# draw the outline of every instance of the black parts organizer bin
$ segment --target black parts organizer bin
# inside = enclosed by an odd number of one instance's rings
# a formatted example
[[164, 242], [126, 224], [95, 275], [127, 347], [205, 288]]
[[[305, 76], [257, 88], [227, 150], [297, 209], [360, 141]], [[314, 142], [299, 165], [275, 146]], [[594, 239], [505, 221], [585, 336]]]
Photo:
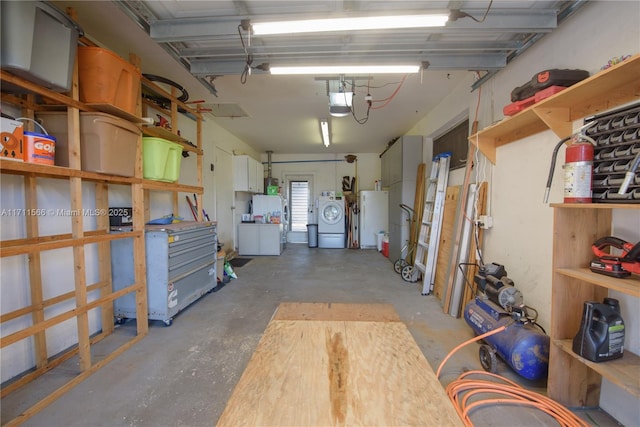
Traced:
[[584, 124], [593, 123], [586, 131], [586, 135], [595, 140], [593, 179], [592, 186], [594, 203], [640, 203], [640, 170], [635, 172], [635, 176], [624, 196], [617, 193], [636, 156], [640, 153], [640, 103], [636, 103], [630, 106], [600, 115], [585, 118]]

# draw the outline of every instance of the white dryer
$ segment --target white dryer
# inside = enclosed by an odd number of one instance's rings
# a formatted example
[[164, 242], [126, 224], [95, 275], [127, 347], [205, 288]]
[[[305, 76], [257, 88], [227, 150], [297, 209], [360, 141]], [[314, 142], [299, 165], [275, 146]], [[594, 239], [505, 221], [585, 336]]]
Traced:
[[345, 248], [346, 242], [345, 237], [345, 205], [344, 201], [341, 197], [329, 196], [320, 196], [318, 200], [318, 248]]

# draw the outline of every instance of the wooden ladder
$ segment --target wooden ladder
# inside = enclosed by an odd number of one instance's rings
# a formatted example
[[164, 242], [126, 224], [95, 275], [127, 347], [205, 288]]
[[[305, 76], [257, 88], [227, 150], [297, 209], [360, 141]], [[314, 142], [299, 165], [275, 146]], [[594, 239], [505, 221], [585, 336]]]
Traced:
[[448, 179], [451, 153], [447, 152], [438, 155], [433, 158], [426, 197], [425, 200], [413, 267], [403, 270], [403, 279], [416, 283], [421, 273], [424, 281], [422, 294], [427, 295], [431, 292], [433, 280], [435, 273], [435, 264], [437, 257], [444, 205], [444, 201]]

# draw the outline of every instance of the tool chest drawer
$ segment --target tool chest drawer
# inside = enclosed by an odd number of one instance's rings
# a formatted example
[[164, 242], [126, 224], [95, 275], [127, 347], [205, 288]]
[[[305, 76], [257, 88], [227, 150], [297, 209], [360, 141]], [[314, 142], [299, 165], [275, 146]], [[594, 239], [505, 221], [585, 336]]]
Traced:
[[[169, 243], [167, 247], [167, 266], [170, 280], [205, 263], [209, 263], [217, 259], [217, 239], [214, 227], [207, 227], [205, 228], [170, 234], [166, 237], [161, 233], [149, 233], [149, 241], [151, 242], [157, 239], [161, 240], [167, 237]], [[161, 249], [162, 247], [162, 242], [158, 242]], [[164, 253], [160, 256], [165, 256]]]

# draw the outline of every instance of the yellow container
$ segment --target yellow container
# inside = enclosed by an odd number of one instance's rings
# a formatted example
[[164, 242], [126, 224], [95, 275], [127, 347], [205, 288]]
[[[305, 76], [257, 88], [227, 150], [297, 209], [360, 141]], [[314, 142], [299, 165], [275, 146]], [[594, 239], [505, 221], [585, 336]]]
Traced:
[[182, 145], [161, 138], [153, 137], [143, 137], [143, 178], [148, 179], [169, 182], [174, 182], [179, 179], [182, 155]]

